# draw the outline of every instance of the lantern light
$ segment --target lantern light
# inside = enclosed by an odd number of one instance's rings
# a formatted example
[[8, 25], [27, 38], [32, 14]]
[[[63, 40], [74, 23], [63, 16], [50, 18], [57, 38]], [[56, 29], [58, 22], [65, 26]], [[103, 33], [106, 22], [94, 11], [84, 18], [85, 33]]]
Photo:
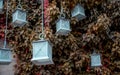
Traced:
[[8, 19], [8, 0], [7, 3], [7, 7], [6, 16], [6, 20], [5, 33], [4, 46], [4, 48], [0, 48], [0, 65], [7, 65], [11, 63], [12, 59], [11, 54], [12, 56], [12, 54], [11, 50], [6, 48], [6, 43], [7, 45], [6, 39], [7, 27], [8, 21], [7, 23]]
[[2, 13], [3, 7], [3, 0], [0, 0], [0, 13]]
[[7, 49], [0, 48], [0, 65], [7, 65], [11, 63], [12, 59], [11, 53], [12, 55], [11, 50]]
[[26, 12], [22, 10], [22, 5], [21, 7], [20, 0], [16, 10], [13, 12], [12, 17], [12, 23], [16, 26], [22, 26], [26, 24], [27, 23], [26, 18]]
[[86, 18], [84, 8], [78, 3], [72, 11], [71, 13], [72, 17], [74, 17], [78, 19], [78, 21], [83, 19]]
[[70, 26], [70, 22], [67, 18], [66, 20], [65, 17], [61, 17], [57, 20], [56, 25], [56, 34], [62, 35], [66, 35], [71, 31]]
[[68, 35], [66, 34], [70, 33], [71, 29], [70, 28], [70, 21], [67, 19], [65, 19], [65, 13], [62, 11], [64, 11], [62, 5], [62, 0], [61, 3], [61, 10], [59, 18], [56, 22], [56, 34], [61, 35]]
[[100, 54], [94, 53], [92, 54], [91, 55], [91, 67], [95, 67], [102, 66], [101, 61], [101, 59]]
[[34, 64], [39, 65], [44, 65], [53, 64], [52, 55], [52, 46], [50, 42], [46, 40], [44, 40], [44, 35], [45, 37], [44, 32], [44, 13], [43, 8], [44, 4], [44, 0], [42, 0], [42, 32], [39, 36], [40, 40], [36, 41], [35, 40], [32, 44], [33, 48], [33, 55], [31, 60]]
[[38, 65], [42, 65], [53, 64], [52, 57], [52, 47], [49, 41], [45, 40], [40, 40], [36, 41], [32, 43], [33, 49], [33, 57], [31, 61], [35, 64]]

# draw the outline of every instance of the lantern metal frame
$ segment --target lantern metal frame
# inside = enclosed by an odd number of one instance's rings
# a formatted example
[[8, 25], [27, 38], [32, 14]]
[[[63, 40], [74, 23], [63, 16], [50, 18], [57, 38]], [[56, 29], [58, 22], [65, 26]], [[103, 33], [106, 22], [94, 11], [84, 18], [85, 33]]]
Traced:
[[[16, 26], [23, 26], [27, 23], [26, 19], [24, 20], [20, 19], [16, 17], [16, 20], [13, 20], [12, 23]], [[19, 14], [15, 12], [21, 12], [27, 14], [26, 12], [21, 9], [17, 8], [13, 13], [13, 17], [14, 15], [15, 14]], [[19, 23], [19, 24], [18, 25], [18, 23]], [[21, 24], [20, 25], [20, 23], [21, 23]]]
[[[98, 67], [102, 66], [101, 59], [101, 55], [98, 53], [95, 52], [89, 56], [91, 56], [91, 67]], [[96, 60], [96, 61], [95, 62], [95, 60]], [[98, 60], [98, 61], [97, 62], [97, 60]]]
[[74, 17], [78, 19], [78, 21], [79, 21], [86, 18], [85, 11], [83, 7], [81, 7], [83, 6], [78, 3], [73, 9], [71, 12], [72, 17]]
[[[34, 51], [33, 52], [33, 58], [31, 59], [32, 63], [36, 64], [37, 65], [43, 65], [54, 64], [53, 60], [52, 59], [52, 45], [49, 41], [43, 39], [41, 40], [35, 41], [31, 44], [33, 45], [33, 50], [34, 50], [34, 45], [36, 43], [40, 43], [38, 44], [42, 43], [40, 44], [45, 43], [47, 44], [44, 44], [44, 47], [46, 47], [45, 50], [42, 49], [42, 48], [38, 50], [39, 51], [35, 53], [35, 51]], [[43, 55], [45, 54], [45, 56], [43, 57], [41, 57]], [[46, 52], [44, 54], [43, 50], [44, 51]], [[39, 57], [35, 57], [38, 55]], [[41, 47], [43, 46], [38, 46]], [[40, 52], [41, 50], [41, 54]], [[40, 54], [41, 56], [39, 56]]]
[[[4, 47], [2, 48], [0, 48], [0, 64], [3, 65], [9, 65], [12, 61], [12, 53], [10, 49], [6, 48], [7, 41], [6, 43], [7, 30], [8, 18], [8, 4], [9, 0], [7, 0], [7, 7], [6, 16], [6, 20], [5, 33], [4, 43]], [[4, 56], [2, 52], [3, 50], [4, 54], [6, 52], [11, 52], [8, 54], [8, 58], [6, 59], [2, 59], [2, 56]], [[6, 54], [5, 56], [7, 56]], [[9, 60], [8, 61], [8, 59], [9, 59]]]
[[[56, 34], [61, 35], [69, 35], [67, 34], [71, 32], [70, 23], [69, 19], [65, 19], [65, 17], [60, 17], [56, 22]], [[65, 24], [60, 24], [63, 23]], [[66, 25], [66, 23], [67, 23], [67, 24]]]
[[3, 2], [4, 4], [3, 0], [0, 0], [0, 13], [2, 13], [3, 9]]
[[[4, 48], [0, 48], [0, 65], [9, 65], [12, 61], [12, 53], [10, 49]], [[6, 55], [2, 55], [5, 53], [6, 53]], [[3, 52], [3, 53], [2, 54], [2, 52]]]
[[[12, 24], [15, 26], [24, 26], [27, 22], [26, 17], [27, 19], [27, 12], [23, 10], [21, 4], [20, 5], [20, 0], [19, 1], [19, 3], [17, 7], [13, 13], [12, 16], [13, 21], [12, 19]], [[25, 14], [23, 16], [18, 14], [20, 13]], [[22, 17], [24, 17], [24, 19], [20, 19], [20, 15]], [[19, 16], [18, 17], [18, 15], [19, 15]]]

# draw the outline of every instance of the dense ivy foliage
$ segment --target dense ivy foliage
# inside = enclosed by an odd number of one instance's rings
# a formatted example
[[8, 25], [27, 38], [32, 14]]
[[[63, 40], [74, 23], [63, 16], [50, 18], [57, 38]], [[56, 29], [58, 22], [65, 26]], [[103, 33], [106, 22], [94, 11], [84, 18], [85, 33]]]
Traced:
[[[18, 0], [10, 0], [9, 3], [9, 16], [8, 20], [9, 22], [7, 36], [8, 43], [12, 50], [16, 59], [15, 71], [15, 75], [89, 75], [87, 74], [95, 75], [93, 74], [100, 75], [114, 75], [119, 74], [120, 70], [120, 17], [120, 1], [118, 0], [44, 0], [44, 7], [45, 31], [45, 38], [49, 40], [50, 40], [53, 45], [53, 57], [54, 65], [38, 66], [35, 65], [31, 63], [32, 53], [32, 48], [31, 44], [33, 40], [39, 40], [38, 36], [41, 32], [41, 4], [37, 3], [37, 0], [21, 0], [21, 3], [23, 8], [27, 13], [27, 18], [28, 22], [25, 26], [21, 27], [14, 27], [11, 22], [12, 22], [12, 13], [15, 9], [18, 3]], [[59, 5], [62, 5], [64, 9], [64, 13], [66, 14], [66, 18], [70, 19], [72, 31], [71, 32], [68, 36], [63, 36], [57, 35], [55, 34], [56, 30], [56, 26], [55, 23], [58, 18], [60, 11], [61, 6]], [[75, 6], [78, 2], [79, 3], [85, 8], [86, 19], [80, 20], [82, 21], [77, 21], [76, 19], [71, 17], [71, 11]], [[101, 54], [102, 65], [101, 67], [91, 68], [90, 63], [90, 54], [92, 54], [93, 50], [95, 50]], [[0, 15], [0, 39], [3, 40], [4, 36], [5, 19], [6, 5], [6, 0], [4, 2], [4, 13]]]

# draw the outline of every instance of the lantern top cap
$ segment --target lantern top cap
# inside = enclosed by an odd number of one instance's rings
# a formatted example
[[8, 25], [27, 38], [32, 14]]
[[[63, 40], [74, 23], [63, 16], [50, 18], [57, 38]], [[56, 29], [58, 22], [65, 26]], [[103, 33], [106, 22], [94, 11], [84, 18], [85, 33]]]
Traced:
[[92, 49], [94, 49], [92, 54], [90, 55], [99, 55], [99, 51], [98, 53], [95, 48]]
[[41, 39], [39, 40], [31, 42], [33, 43], [37, 43], [42, 42], [48, 42], [52, 47], [53, 45], [49, 40]]
[[84, 10], [83, 6], [79, 3], [77, 3], [77, 4], [72, 10], [72, 12], [77, 8], [79, 7], [80, 8], [83, 10]]
[[[18, 11], [25, 13], [27, 12], [21, 9], [17, 8], [16, 8], [14, 12], [12, 13], [14, 14]], [[27, 21], [26, 22], [27, 24]]]
[[93, 52], [91, 55], [92, 56], [96, 55], [100, 55], [100, 53]]
[[70, 20], [63, 17], [59, 17], [56, 22], [56, 23], [61, 20], [68, 21]]
[[83, 8], [83, 6], [79, 3], [78, 2], [76, 6], [79, 6]]
[[33, 41], [33, 43], [41, 42], [45, 42], [47, 40], [43, 39], [39, 39], [41, 40]]
[[20, 8], [16, 8], [14, 12], [12, 13], [15, 13], [17, 11], [25, 12], [26, 14], [26, 11], [25, 11]]
[[9, 51], [11, 50], [8, 48], [0, 48], [0, 50], [4, 50]]
[[33, 43], [42, 42], [47, 42], [48, 40], [43, 39], [39, 39], [41, 40], [33, 41]]

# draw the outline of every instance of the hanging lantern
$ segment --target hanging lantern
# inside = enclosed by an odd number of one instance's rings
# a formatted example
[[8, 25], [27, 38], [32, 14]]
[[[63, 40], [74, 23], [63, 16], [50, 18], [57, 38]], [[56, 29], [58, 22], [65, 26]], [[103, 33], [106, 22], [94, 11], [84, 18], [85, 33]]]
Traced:
[[46, 40], [40, 40], [36, 41], [32, 43], [33, 49], [33, 58], [31, 60], [34, 64], [38, 65], [42, 65], [53, 64], [52, 55], [52, 47], [50, 43]]
[[11, 57], [12, 53], [11, 50], [7, 49], [4, 49], [0, 48], [0, 65], [6, 65], [10, 64], [12, 60], [12, 55]]
[[27, 23], [26, 18], [26, 12], [22, 10], [22, 8], [17, 7], [17, 9], [13, 12], [12, 17], [13, 18], [12, 21], [15, 26], [22, 26], [26, 24]]
[[2, 12], [3, 6], [3, 0], [0, 0], [0, 12]]
[[66, 35], [71, 31], [70, 26], [70, 22], [67, 18], [66, 20], [65, 17], [61, 17], [57, 20], [56, 25], [56, 33], [60, 35]]
[[101, 61], [101, 59], [100, 54], [93, 53], [91, 56], [91, 67], [95, 67], [102, 66]]
[[11, 50], [7, 49], [6, 46], [7, 46], [6, 37], [7, 33], [6, 35], [7, 31], [7, 27], [8, 21], [7, 23], [8, 19], [8, 2], [7, 0], [7, 5], [6, 18], [6, 26], [5, 31], [4, 44], [4, 48], [0, 48], [0, 65], [5, 65], [3, 64], [7, 65], [11, 63], [12, 57], [11, 58], [12, 53]]
[[71, 13], [72, 15], [72, 17], [74, 17], [78, 19], [78, 20], [82, 20], [82, 19], [86, 18], [84, 8], [79, 4], [77, 4], [74, 9], [73, 9]]

